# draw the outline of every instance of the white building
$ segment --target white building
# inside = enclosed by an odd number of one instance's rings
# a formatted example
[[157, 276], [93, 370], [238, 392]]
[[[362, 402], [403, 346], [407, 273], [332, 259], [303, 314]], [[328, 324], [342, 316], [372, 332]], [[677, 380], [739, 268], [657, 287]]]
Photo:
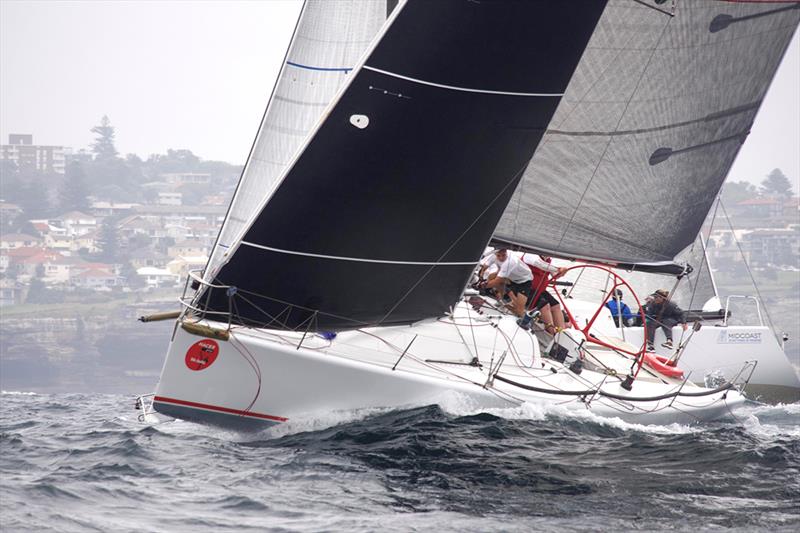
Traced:
[[13, 162], [19, 170], [33, 170], [45, 173], [65, 174], [65, 152], [63, 146], [56, 146], [34, 145], [32, 134], [9, 134], [9, 144], [0, 145], [0, 159]]
[[77, 287], [94, 290], [109, 288], [122, 285], [122, 279], [112, 272], [103, 269], [91, 268], [71, 277], [72, 283]]
[[50, 220], [51, 224], [57, 226], [66, 230], [66, 235], [73, 237], [85, 235], [96, 230], [98, 226], [98, 219], [94, 216], [76, 211], [72, 211], [58, 217]]
[[179, 256], [168, 263], [166, 267], [171, 273], [178, 275], [181, 279], [185, 279], [189, 271], [198, 270], [202, 270], [208, 262], [208, 257], [204, 255], [198, 256]]
[[178, 284], [180, 280], [179, 276], [167, 270], [154, 267], [143, 267], [136, 270], [137, 274], [145, 279], [148, 287], [156, 288], [159, 287], [172, 287]]
[[165, 182], [175, 186], [179, 186], [187, 184], [208, 185], [210, 182], [210, 174], [206, 173], [165, 173], [159, 175]]
[[182, 193], [178, 192], [158, 192], [157, 201], [157, 205], [170, 206], [182, 206]]

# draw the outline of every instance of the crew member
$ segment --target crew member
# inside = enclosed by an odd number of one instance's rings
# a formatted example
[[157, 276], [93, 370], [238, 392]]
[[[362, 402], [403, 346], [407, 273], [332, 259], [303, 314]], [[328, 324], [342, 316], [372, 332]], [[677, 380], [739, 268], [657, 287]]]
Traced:
[[531, 292], [531, 282], [533, 278], [531, 271], [528, 266], [515, 255], [510, 254], [506, 248], [500, 248], [495, 251], [495, 260], [500, 265], [496, 276], [485, 282], [485, 287], [497, 290], [501, 297], [507, 289], [511, 301], [510, 306], [513, 313], [520, 317], [525, 313], [527, 300]]

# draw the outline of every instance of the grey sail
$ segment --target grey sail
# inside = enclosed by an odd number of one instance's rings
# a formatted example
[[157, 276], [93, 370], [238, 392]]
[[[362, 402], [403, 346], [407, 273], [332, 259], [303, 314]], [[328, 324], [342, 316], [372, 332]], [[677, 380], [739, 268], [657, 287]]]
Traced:
[[342, 85], [348, 80], [352, 69], [385, 22], [389, 5], [386, 0], [305, 0], [288, 52], [235, 195], [205, 271], [205, 280], [210, 281], [227, 258], [229, 252], [245, 230], [248, 223], [257, 213], [263, 201], [276, 186], [281, 176]]
[[800, 19], [799, 3], [686, 0], [676, 2], [611, 0], [605, 10], [550, 125], [503, 216], [495, 234], [496, 240], [568, 258], [579, 258], [614, 263], [643, 264], [671, 263], [681, 251], [692, 245], [739, 150]]
[[[658, 274], [635, 270], [609, 269], [626, 281], [638, 298], [642, 300], [657, 289], [665, 289], [670, 291], [670, 299], [684, 310], [719, 310], [718, 298], [712, 272], [704, 250], [704, 232], [698, 235], [693, 243], [675, 257], [675, 263], [692, 265], [692, 271], [677, 279]], [[567, 273], [563, 280], [575, 283], [573, 287], [566, 288], [566, 292], [570, 297], [585, 301], [599, 302], [612, 292], [614, 284], [613, 276], [607, 271], [596, 269], [577, 269]], [[624, 302], [628, 304], [633, 311], [637, 312], [637, 306], [633, 296], [627, 288], [621, 287]]]

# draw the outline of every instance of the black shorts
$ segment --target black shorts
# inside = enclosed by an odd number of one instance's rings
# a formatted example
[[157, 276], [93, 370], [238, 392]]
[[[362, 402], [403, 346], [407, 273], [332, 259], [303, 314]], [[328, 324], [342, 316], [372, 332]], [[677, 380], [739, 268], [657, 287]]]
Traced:
[[555, 306], [561, 304], [558, 300], [547, 291], [542, 291], [534, 304], [534, 308], [541, 310], [544, 306], [548, 305]]
[[531, 285], [530, 281], [525, 281], [527, 282], [519, 283], [509, 282], [507, 286], [508, 290], [518, 295], [523, 294], [530, 299], [531, 293]]

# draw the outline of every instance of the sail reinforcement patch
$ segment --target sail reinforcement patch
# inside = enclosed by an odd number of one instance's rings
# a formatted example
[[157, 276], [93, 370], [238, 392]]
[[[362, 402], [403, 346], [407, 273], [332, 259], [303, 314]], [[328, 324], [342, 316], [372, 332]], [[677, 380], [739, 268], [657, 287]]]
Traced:
[[364, 129], [368, 126], [369, 122], [369, 118], [365, 115], [357, 114], [353, 114], [355, 115], [351, 115], [349, 120], [352, 125], [360, 129]]

